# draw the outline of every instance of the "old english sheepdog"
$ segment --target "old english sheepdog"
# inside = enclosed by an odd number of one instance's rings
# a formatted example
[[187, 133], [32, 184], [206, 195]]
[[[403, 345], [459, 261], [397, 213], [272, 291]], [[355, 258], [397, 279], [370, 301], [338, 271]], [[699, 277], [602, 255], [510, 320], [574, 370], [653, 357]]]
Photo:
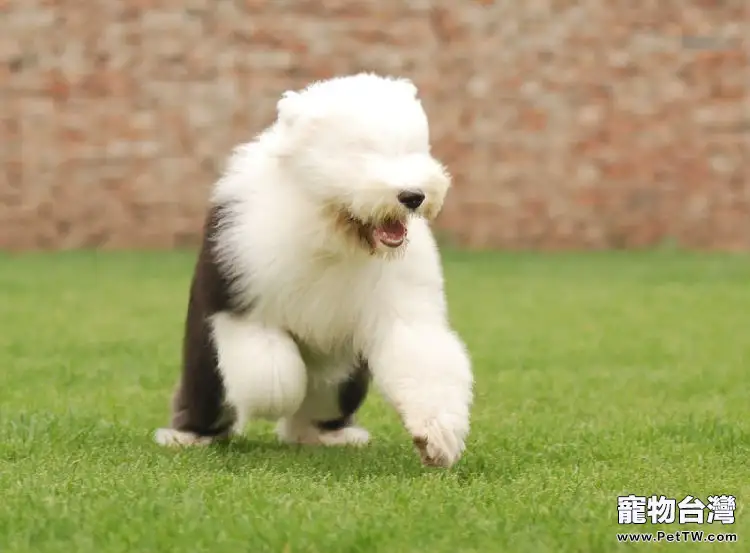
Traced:
[[154, 439], [162, 445], [206, 444], [239, 432], [253, 417], [276, 420], [279, 439], [289, 443], [336, 445], [368, 443], [369, 433], [355, 424], [354, 415], [365, 399], [371, 381], [398, 413], [426, 465], [450, 467], [461, 458], [470, 425], [473, 380], [470, 359], [462, 341], [449, 326], [439, 253], [428, 224], [440, 211], [451, 181], [447, 171], [431, 154], [427, 118], [412, 81], [363, 73], [314, 83], [300, 91], [286, 91], [277, 104], [277, 120], [251, 142], [235, 148], [224, 173], [214, 187], [190, 293], [184, 339], [182, 375], [174, 398], [171, 426], [157, 431]]

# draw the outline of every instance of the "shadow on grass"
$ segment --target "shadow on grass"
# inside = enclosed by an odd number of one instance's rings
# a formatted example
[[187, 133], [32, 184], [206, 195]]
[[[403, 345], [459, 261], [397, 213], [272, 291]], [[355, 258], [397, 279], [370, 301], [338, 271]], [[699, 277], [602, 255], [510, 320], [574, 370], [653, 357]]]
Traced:
[[[462, 461], [451, 470], [423, 467], [416, 450], [405, 434], [391, 437], [374, 437], [371, 443], [363, 447], [329, 447], [282, 444], [270, 433], [241, 436], [205, 447], [181, 448], [165, 448], [153, 443], [153, 430], [72, 413], [27, 412], [1, 416], [3, 423], [0, 427], [0, 460], [12, 464], [18, 463], [44, 465], [64, 458], [70, 462], [96, 465], [107, 471], [119, 471], [131, 466], [147, 471], [189, 472], [193, 474], [215, 474], [244, 475], [256, 470], [288, 477], [339, 482], [363, 481], [381, 478], [403, 480], [443, 477], [463, 481], [509, 478], [508, 466], [486, 457], [486, 453], [470, 450]], [[500, 460], [510, 452], [497, 451]]]
[[277, 441], [273, 438], [258, 438], [242, 436], [227, 442], [219, 443], [212, 446], [225, 462], [222, 469], [233, 472], [247, 472], [248, 464], [258, 460], [267, 470], [289, 476], [323, 478], [334, 481], [346, 481], [378, 477], [421, 478], [427, 470], [440, 473], [439, 469], [427, 469], [421, 466], [418, 454], [408, 439], [401, 443], [374, 439], [371, 443], [363, 447], [342, 446], [336, 447], [284, 444]]
[[406, 435], [376, 437], [365, 447], [327, 447], [281, 444], [269, 433], [243, 436], [207, 447], [189, 448], [164, 448], [153, 443], [151, 430], [73, 413], [30, 412], [10, 415], [0, 412], [0, 461], [12, 464], [43, 465], [63, 459], [70, 463], [94, 464], [109, 472], [133, 468], [154, 473], [188, 472], [193, 475], [220, 474], [242, 476], [256, 471], [294, 478], [345, 484], [383, 479], [410, 480], [451, 480], [462, 485], [483, 482], [507, 483], [542, 468], [576, 469], [581, 464], [616, 463], [627, 456], [648, 455], [663, 457], [673, 448], [678, 456], [680, 446], [690, 445], [716, 451], [747, 454], [750, 449], [750, 439], [746, 430], [719, 420], [654, 421], [637, 428], [582, 431], [563, 444], [556, 435], [534, 435], [522, 440], [494, 436], [489, 444], [480, 436], [471, 440], [462, 461], [450, 470], [422, 467], [416, 451]]
[[[374, 479], [419, 480], [427, 479], [436, 480], [446, 479], [468, 485], [478, 481], [509, 482], [523, 474], [549, 462], [545, 457], [546, 445], [528, 446], [523, 450], [513, 449], [513, 444], [488, 450], [470, 445], [459, 463], [450, 469], [426, 467], [421, 464], [417, 451], [406, 435], [401, 439], [394, 435], [392, 439], [376, 438], [365, 447], [331, 447], [282, 444], [272, 436], [242, 436], [211, 445], [202, 452], [194, 449], [178, 451], [156, 447], [166, 456], [179, 455], [184, 461], [188, 455], [192, 470], [243, 475], [256, 468], [285, 477], [319, 480], [335, 483], [370, 481]], [[562, 464], [576, 465], [577, 460], [574, 454]]]

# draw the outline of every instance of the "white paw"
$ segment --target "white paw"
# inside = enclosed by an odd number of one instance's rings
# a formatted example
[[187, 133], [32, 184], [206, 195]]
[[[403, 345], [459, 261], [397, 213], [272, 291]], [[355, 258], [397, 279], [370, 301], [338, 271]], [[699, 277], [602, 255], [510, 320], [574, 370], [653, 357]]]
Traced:
[[241, 436], [244, 432], [246, 424], [247, 426], [247, 421], [243, 419], [238, 418], [232, 425], [229, 431], [229, 436]]
[[154, 437], [155, 442], [160, 445], [169, 447], [182, 446], [203, 446], [211, 444], [215, 438], [208, 436], [200, 436], [194, 433], [182, 431], [170, 428], [160, 428], [155, 432]]
[[308, 423], [302, 424], [295, 424], [288, 421], [281, 421], [277, 427], [277, 434], [280, 440], [285, 443], [312, 445], [337, 446], [351, 445], [356, 446], [364, 446], [369, 442], [370, 436], [368, 431], [362, 428], [354, 426], [347, 427], [334, 431], [321, 431], [316, 427]]
[[349, 445], [362, 447], [370, 441], [370, 435], [368, 431], [363, 428], [354, 426], [349, 426], [336, 431], [322, 432], [319, 435], [319, 443], [326, 446], [336, 446]]
[[464, 438], [466, 433], [462, 428], [464, 425], [451, 424], [451, 417], [438, 417], [410, 427], [414, 443], [418, 450], [424, 465], [449, 468], [459, 460], [465, 448]]

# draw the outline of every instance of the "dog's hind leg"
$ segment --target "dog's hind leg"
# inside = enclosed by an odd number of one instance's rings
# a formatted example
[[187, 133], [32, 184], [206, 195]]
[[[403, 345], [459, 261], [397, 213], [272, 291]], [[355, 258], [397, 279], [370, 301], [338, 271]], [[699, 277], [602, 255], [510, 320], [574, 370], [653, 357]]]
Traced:
[[351, 445], [360, 446], [368, 443], [370, 437], [368, 431], [356, 425], [354, 415], [366, 398], [371, 378], [368, 365], [365, 360], [360, 360], [344, 380], [332, 384], [323, 379], [317, 381], [312, 379], [308, 388], [307, 395], [299, 411], [292, 416], [280, 420], [277, 426], [277, 434], [282, 442], [330, 446]]
[[189, 321], [184, 344], [183, 371], [178, 387], [173, 398], [171, 424], [169, 428], [162, 428], [156, 431], [155, 442], [165, 446], [206, 445], [228, 435], [235, 418], [231, 408], [226, 405], [224, 386], [218, 369], [216, 349], [210, 335], [209, 321]]
[[203, 317], [196, 317], [190, 312], [194, 307], [191, 302], [183, 347], [183, 370], [179, 384], [173, 398], [172, 409], [172, 419], [170, 427], [157, 430], [154, 437], [158, 444], [166, 446], [207, 445], [218, 439], [227, 438], [237, 417], [232, 408], [226, 404], [224, 383], [218, 367], [218, 357], [209, 322]]
[[[239, 311], [240, 306], [231, 299], [230, 282], [217, 262], [213, 247], [223, 212], [222, 207], [214, 206], [208, 212], [204, 227], [203, 243], [197, 259], [191, 284], [184, 333], [182, 359], [182, 375], [172, 403], [172, 419], [170, 427], [157, 430], [154, 437], [156, 442], [162, 445], [204, 445], [228, 434], [234, 421], [234, 413], [226, 407], [224, 386], [218, 366], [218, 357], [212, 334], [211, 317], [225, 311]], [[242, 310], [247, 311], [247, 305]]]

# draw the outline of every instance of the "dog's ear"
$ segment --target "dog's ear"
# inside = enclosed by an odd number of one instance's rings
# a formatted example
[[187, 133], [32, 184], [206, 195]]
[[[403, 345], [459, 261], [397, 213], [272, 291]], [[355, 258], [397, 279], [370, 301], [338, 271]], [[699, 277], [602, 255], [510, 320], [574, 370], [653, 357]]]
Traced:
[[283, 126], [289, 129], [293, 128], [312, 127], [316, 121], [320, 119], [320, 115], [315, 102], [311, 102], [307, 96], [303, 93], [289, 90], [283, 93], [281, 98], [277, 103], [277, 120]]
[[287, 125], [293, 125], [296, 120], [298, 119], [301, 107], [301, 98], [299, 93], [291, 90], [284, 92], [277, 104], [277, 116], [280, 123]]
[[418, 94], [418, 90], [417, 86], [413, 82], [413, 81], [407, 78], [399, 78], [396, 82], [403, 86], [407, 93], [415, 99], [417, 99]]

